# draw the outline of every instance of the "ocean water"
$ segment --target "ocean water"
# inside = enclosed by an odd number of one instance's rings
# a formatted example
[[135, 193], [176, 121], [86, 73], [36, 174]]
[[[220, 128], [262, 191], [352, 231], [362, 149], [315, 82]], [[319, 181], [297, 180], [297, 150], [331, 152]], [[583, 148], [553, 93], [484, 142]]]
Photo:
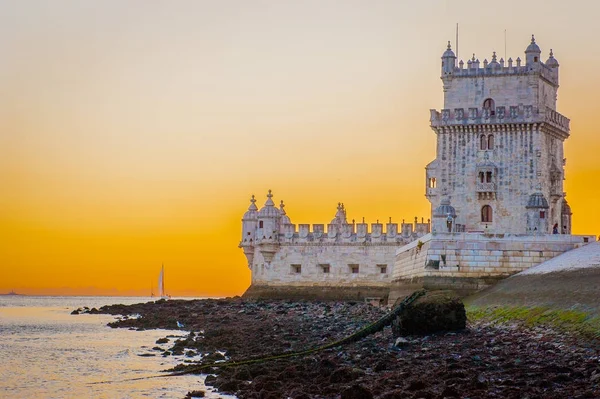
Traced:
[[[85, 306], [92, 308], [115, 303], [131, 304], [147, 301], [143, 298], [107, 297], [62, 297], [0, 296], [0, 398], [183, 398], [188, 391], [201, 389], [207, 392], [206, 398], [234, 398], [211, 391], [203, 385], [204, 376], [183, 376], [124, 381], [133, 378], [156, 375], [182, 361], [184, 357], [162, 357], [158, 351], [153, 351], [156, 339], [170, 335], [185, 336], [187, 332], [163, 330], [136, 331], [125, 329], [112, 329], [106, 325], [115, 318], [107, 315], [70, 315], [72, 310]], [[157, 354], [151, 357], [138, 356], [149, 353]], [[103, 381], [113, 381], [109, 383], [94, 384]], [[168, 344], [161, 346], [166, 349]]]

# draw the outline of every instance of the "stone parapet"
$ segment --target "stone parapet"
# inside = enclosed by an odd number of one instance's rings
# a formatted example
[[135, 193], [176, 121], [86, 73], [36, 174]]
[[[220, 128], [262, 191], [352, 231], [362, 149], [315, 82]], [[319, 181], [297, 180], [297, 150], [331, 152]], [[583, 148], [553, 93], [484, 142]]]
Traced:
[[[568, 251], [594, 241], [596, 236], [554, 235], [539, 235], [535, 236], [471, 233], [451, 234], [447, 233], [427, 234], [415, 241], [398, 249], [396, 253], [392, 283], [422, 281], [426, 288], [454, 288], [463, 291], [475, 291], [485, 287], [489, 279], [503, 278], [534, 266]], [[479, 281], [476, 285], [472, 281]]]
[[494, 124], [537, 123], [547, 123], [560, 130], [568, 133], [570, 129], [570, 119], [557, 112], [549, 107], [545, 107], [540, 109], [531, 105], [523, 105], [521, 104], [507, 107], [503, 106], [494, 107], [496, 109], [482, 108], [467, 108], [443, 109], [439, 111], [431, 109], [430, 123], [432, 127], [463, 125]]

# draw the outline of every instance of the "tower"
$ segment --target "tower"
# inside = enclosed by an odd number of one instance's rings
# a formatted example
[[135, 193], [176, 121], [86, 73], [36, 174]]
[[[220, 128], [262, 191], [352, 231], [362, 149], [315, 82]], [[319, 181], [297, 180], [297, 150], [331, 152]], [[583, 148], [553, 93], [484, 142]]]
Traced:
[[253, 194], [250, 201], [251, 203], [247, 211], [243, 216], [242, 221], [242, 236], [239, 247], [242, 248], [247, 259], [249, 267], [251, 267], [254, 256], [254, 247], [256, 239], [256, 231], [258, 223], [258, 209], [256, 205], [256, 200]]
[[521, 59], [498, 60], [494, 51], [490, 63], [485, 58], [482, 68], [475, 56], [465, 64], [462, 60], [458, 64], [449, 44], [442, 56], [441, 79], [443, 83], [444, 107], [441, 111], [431, 110], [431, 127], [437, 136], [436, 157], [426, 168], [426, 196], [431, 204], [433, 222], [435, 231], [477, 231], [493, 233], [538, 234], [550, 233], [555, 225], [560, 226], [559, 232], [570, 234], [571, 212], [563, 194], [564, 164], [563, 142], [569, 137], [569, 119], [556, 111], [559, 65], [551, 50], [546, 64], [541, 61], [541, 51], [533, 36], [525, 52], [525, 65], [521, 65]]

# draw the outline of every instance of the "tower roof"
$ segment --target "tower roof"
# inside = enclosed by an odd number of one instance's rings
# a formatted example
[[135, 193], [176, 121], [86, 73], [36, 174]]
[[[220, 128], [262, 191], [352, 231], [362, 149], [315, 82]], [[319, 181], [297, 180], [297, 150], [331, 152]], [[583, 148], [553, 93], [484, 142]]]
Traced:
[[260, 210], [258, 213], [258, 217], [260, 218], [269, 217], [278, 217], [280, 216], [280, 212], [276, 207], [275, 209], [274, 203], [272, 200], [273, 195], [272, 194], [271, 190], [269, 190], [267, 196], [267, 200], [264, 205]]
[[548, 202], [542, 193], [533, 193], [529, 198], [526, 208], [549, 208]]
[[448, 43], [446, 51], [443, 53], [442, 58], [448, 58], [446, 57], [456, 58], [455, 53], [452, 51], [450, 41], [448, 41]]
[[284, 210], [285, 205], [283, 201], [284, 200], [281, 200], [280, 205], [280, 209], [279, 209], [281, 217], [281, 223], [285, 225], [286, 224], [292, 224], [290, 219], [287, 215], [285, 209]]
[[455, 208], [450, 205], [450, 202], [448, 198], [443, 198], [439, 206], [433, 211], [433, 216], [436, 217], [446, 217], [449, 215], [455, 218], [456, 214]]
[[257, 211], [258, 209], [256, 205], [256, 200], [254, 195], [253, 194], [250, 200], [251, 203], [249, 207], [247, 212], [244, 214], [243, 219], [248, 219], [252, 220], [253, 219], [257, 219]]
[[540, 54], [541, 52], [540, 48], [539, 47], [536, 43], [534, 35], [532, 33], [532, 37], [531, 42], [527, 48], [525, 52], [526, 53], [536, 53]]
[[553, 67], [558, 67], [559, 65], [558, 61], [554, 58], [552, 48], [550, 51], [549, 57], [545, 64], [548, 66]]

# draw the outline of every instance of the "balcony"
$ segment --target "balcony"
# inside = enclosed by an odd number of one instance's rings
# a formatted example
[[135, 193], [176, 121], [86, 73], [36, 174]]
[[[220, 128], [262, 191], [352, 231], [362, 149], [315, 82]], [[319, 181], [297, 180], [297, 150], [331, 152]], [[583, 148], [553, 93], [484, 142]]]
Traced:
[[496, 184], [492, 182], [483, 182], [485, 183], [478, 182], [476, 185], [476, 192], [480, 193], [481, 192], [496, 192]]
[[486, 182], [482, 183], [477, 181], [476, 186], [476, 191], [478, 194], [478, 199], [483, 200], [491, 200], [495, 199], [496, 195], [496, 184], [492, 182]]

